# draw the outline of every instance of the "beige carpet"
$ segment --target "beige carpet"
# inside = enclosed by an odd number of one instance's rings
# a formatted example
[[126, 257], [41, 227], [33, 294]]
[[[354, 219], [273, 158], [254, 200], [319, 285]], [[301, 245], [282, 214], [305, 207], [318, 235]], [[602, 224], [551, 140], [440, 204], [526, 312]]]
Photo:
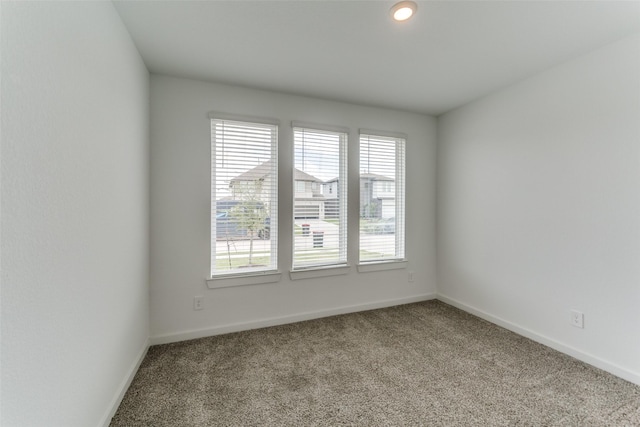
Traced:
[[438, 301], [425, 302], [153, 347], [145, 359], [112, 422], [112, 426], [505, 426], [640, 426], [640, 388], [630, 383]]

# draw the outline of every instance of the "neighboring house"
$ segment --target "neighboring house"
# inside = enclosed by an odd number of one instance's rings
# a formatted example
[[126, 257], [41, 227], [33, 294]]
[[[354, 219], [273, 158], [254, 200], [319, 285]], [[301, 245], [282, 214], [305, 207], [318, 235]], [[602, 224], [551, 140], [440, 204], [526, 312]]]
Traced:
[[[338, 217], [339, 179], [334, 178], [325, 182], [298, 169], [294, 169], [294, 218], [299, 219], [315, 219], [334, 218]], [[395, 180], [383, 175], [371, 173], [361, 173], [360, 178], [360, 216], [366, 218], [395, 218]], [[266, 202], [271, 189], [269, 177], [272, 170], [272, 161], [267, 161], [255, 167], [232, 179], [229, 185], [232, 200], [239, 200], [245, 195], [250, 194], [258, 200]]]
[[[360, 216], [366, 218], [383, 218], [387, 219], [395, 217], [395, 180], [384, 175], [369, 173], [362, 173], [360, 176]], [[334, 178], [323, 183], [323, 194], [326, 199], [325, 204], [325, 217], [337, 217], [338, 213], [338, 188], [339, 178]]]
[[251, 195], [260, 201], [267, 202], [271, 191], [270, 180], [269, 178], [272, 172], [272, 161], [269, 160], [239, 175], [231, 180], [229, 184], [232, 199], [236, 200], [241, 199], [246, 195]]
[[[297, 219], [324, 219], [325, 213], [325, 197], [322, 193], [322, 189], [323, 181], [298, 169], [294, 169], [294, 217]], [[229, 185], [233, 199], [241, 199], [243, 195], [250, 194], [254, 195], [256, 199], [266, 202], [271, 189], [269, 185], [270, 180], [268, 179], [272, 171], [272, 165], [271, 161], [267, 161], [232, 179]]]
[[338, 179], [337, 177], [323, 183], [323, 195], [328, 199], [337, 199], [339, 195], [338, 194], [338, 189], [339, 177]]
[[339, 179], [337, 177], [323, 183], [323, 194], [326, 199], [325, 204], [325, 218], [339, 218], [339, 189], [338, 187]]
[[362, 173], [360, 176], [360, 216], [366, 218], [391, 218], [395, 217], [395, 179], [381, 175], [370, 173]]
[[294, 218], [299, 219], [325, 219], [325, 197], [322, 193], [322, 189], [323, 181], [309, 174], [294, 168]]

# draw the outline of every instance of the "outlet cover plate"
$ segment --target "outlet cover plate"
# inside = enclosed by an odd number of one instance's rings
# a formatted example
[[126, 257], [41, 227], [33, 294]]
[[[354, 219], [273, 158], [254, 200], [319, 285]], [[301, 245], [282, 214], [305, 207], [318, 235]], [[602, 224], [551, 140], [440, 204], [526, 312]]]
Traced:
[[584, 328], [584, 315], [582, 312], [575, 310], [571, 310], [570, 313], [570, 321], [573, 326], [580, 328]]

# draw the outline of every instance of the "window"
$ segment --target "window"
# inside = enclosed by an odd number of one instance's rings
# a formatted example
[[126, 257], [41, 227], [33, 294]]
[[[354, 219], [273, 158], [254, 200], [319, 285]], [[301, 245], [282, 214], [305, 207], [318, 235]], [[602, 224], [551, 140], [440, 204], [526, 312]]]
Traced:
[[406, 137], [390, 134], [386, 136], [360, 130], [360, 262], [402, 260], [405, 255], [405, 144]]
[[347, 179], [346, 166], [347, 130], [339, 129], [318, 129], [294, 123], [294, 180], [303, 180], [314, 183], [317, 189], [320, 183], [337, 180], [336, 197], [328, 198], [318, 191], [307, 194], [295, 194], [294, 203], [294, 219], [293, 270], [314, 267], [345, 265], [347, 261]]
[[277, 269], [277, 178], [278, 174], [277, 149], [277, 123], [267, 121], [261, 122], [245, 121], [228, 116], [213, 114], [211, 122], [211, 158], [212, 172], [211, 199], [211, 277], [233, 274], [270, 271]]

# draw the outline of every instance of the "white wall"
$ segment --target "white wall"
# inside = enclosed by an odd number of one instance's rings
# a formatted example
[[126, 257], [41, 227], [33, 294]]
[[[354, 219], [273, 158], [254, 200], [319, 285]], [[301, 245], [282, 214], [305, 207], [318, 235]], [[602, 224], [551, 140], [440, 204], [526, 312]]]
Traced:
[[132, 370], [145, 350], [148, 337], [148, 133], [149, 74], [111, 2], [2, 2], [2, 157], [1, 161], [2, 303], [2, 426], [94, 426], [107, 422]]
[[[435, 293], [435, 119], [422, 115], [379, 109], [169, 77], [151, 75], [151, 328], [154, 342], [166, 342], [274, 323], [289, 321], [379, 305], [387, 305], [432, 297]], [[291, 263], [291, 217], [292, 137], [290, 124], [292, 120], [343, 126], [351, 128], [349, 158], [353, 183], [358, 181], [357, 144], [358, 128], [404, 132], [409, 135], [407, 150], [407, 225], [408, 229], [407, 250], [409, 265], [407, 269], [357, 274], [354, 267], [349, 275], [291, 281], [286, 274]], [[209, 111], [280, 118], [280, 196], [282, 204], [279, 214], [280, 266], [284, 273], [282, 282], [211, 290], [204, 284], [210, 269], [210, 122], [207, 115]], [[204, 311], [193, 311], [193, 297], [204, 295]], [[349, 227], [357, 228], [358, 212], [355, 208], [350, 214]], [[348, 200], [358, 202], [358, 194], [352, 184]], [[407, 270], [415, 271], [416, 282], [407, 283]], [[352, 245], [349, 250], [352, 256], [357, 255]]]
[[[559, 66], [526, 81], [438, 118], [438, 289], [442, 298], [640, 384], [640, 113], [640, 35], [635, 35]], [[569, 309], [585, 312], [585, 329], [579, 329], [569, 325]]]

